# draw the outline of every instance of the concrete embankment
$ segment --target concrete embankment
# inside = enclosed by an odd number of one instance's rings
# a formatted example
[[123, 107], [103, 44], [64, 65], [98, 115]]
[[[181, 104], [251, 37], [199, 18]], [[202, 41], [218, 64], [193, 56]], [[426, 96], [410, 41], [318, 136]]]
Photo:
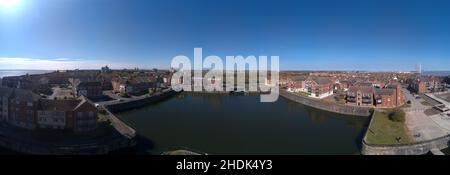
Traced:
[[145, 98], [135, 99], [127, 101], [117, 103], [107, 104], [105, 106], [108, 110], [114, 113], [120, 112], [133, 109], [138, 108], [161, 101], [170, 97], [176, 94], [177, 94], [177, 92], [172, 90], [168, 90]]
[[369, 144], [363, 139], [361, 151], [362, 155], [423, 155], [429, 153], [432, 149], [436, 149], [441, 150], [447, 148], [450, 140], [450, 135], [441, 137], [430, 140], [414, 143], [409, 144], [387, 145], [383, 145]]
[[308, 97], [305, 97], [294, 94], [285, 90], [280, 90], [280, 95], [285, 98], [302, 104], [308, 106], [322, 110], [347, 115], [362, 116], [366, 116], [366, 117], [371, 115], [371, 108], [353, 106], [349, 106], [338, 104], [333, 104], [324, 102], [316, 99], [312, 99]]

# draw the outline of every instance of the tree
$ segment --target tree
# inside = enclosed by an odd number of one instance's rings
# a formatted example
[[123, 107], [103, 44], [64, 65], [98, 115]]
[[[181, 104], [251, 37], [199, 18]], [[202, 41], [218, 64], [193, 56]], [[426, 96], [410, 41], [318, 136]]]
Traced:
[[396, 110], [391, 111], [388, 115], [389, 119], [395, 122], [404, 122], [405, 120], [405, 112], [402, 110], [398, 108], [394, 109]]

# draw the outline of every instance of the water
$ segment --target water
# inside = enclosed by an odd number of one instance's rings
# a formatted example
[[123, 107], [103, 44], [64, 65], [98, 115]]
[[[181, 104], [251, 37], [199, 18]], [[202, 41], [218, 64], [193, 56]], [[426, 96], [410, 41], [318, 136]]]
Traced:
[[28, 73], [29, 75], [38, 74], [42, 74], [51, 72], [53, 71], [45, 70], [0, 70], [0, 78], [8, 76], [15, 76], [26, 75]]
[[425, 71], [424, 70], [423, 75], [441, 76], [450, 76], [450, 71]]
[[341, 115], [313, 109], [280, 97], [276, 103], [259, 103], [259, 96], [233, 96], [215, 95], [195, 96], [180, 94], [180, 95], [154, 105], [118, 114], [124, 121], [135, 127], [141, 139], [136, 150], [138, 154], [159, 154], [164, 151], [185, 147], [190, 149], [197, 150], [211, 154], [359, 154], [359, 147], [365, 128], [368, 123], [368, 118]]

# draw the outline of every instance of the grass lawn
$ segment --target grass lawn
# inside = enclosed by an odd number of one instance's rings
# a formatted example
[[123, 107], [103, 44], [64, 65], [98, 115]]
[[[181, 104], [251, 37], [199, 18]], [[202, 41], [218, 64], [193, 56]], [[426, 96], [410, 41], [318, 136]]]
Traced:
[[107, 117], [108, 114], [106, 114], [99, 112], [98, 115], [98, 123], [106, 123], [106, 122], [110, 123], [110, 122]]
[[306, 92], [295, 92], [295, 94], [302, 96], [308, 97], [308, 93]]
[[[369, 128], [366, 134], [366, 142], [370, 144], [399, 144], [410, 143], [411, 139], [407, 131], [404, 121], [394, 121], [390, 119], [389, 114], [395, 110], [390, 108], [389, 110], [376, 110]], [[401, 115], [406, 115], [402, 113]]]

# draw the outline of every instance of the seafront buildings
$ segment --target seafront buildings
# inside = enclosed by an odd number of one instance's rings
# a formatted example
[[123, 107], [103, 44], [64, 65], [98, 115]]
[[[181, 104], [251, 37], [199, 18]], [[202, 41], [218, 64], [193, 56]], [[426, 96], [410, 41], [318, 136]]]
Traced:
[[3, 123], [30, 130], [38, 128], [53, 129], [60, 129], [69, 130], [77, 132], [89, 131], [94, 129], [97, 127], [98, 113], [98, 109], [86, 97], [82, 96], [77, 99], [45, 99], [34, 93], [28, 90], [13, 88], [0, 87], [0, 95], [2, 100], [1, 107], [2, 105], [1, 122]]
[[98, 125], [98, 116], [99, 110], [92, 100], [100, 100], [109, 98], [102, 92], [111, 90], [117, 93], [121, 92], [128, 94], [147, 94], [168, 86], [169, 72], [153, 70], [149, 71], [133, 70], [112, 71], [107, 66], [102, 68], [102, 71], [91, 70], [57, 71], [51, 73], [36, 75], [27, 75], [2, 78], [2, 85], [0, 88], [0, 122], [29, 130], [38, 129], [67, 130], [75, 132], [82, 132], [95, 130]]
[[373, 84], [369, 83], [363, 84], [357, 84], [353, 86], [347, 91], [346, 102], [349, 105], [364, 106], [368, 107], [387, 108], [392, 108], [400, 106], [405, 103], [402, 89], [400, 84], [392, 84], [384, 86], [381, 88]]
[[[392, 108], [402, 106], [405, 102], [402, 87], [404, 85], [408, 86], [409, 81], [411, 87], [422, 93], [427, 89], [426, 82], [418, 83], [414, 80], [419, 75], [411, 73], [377, 72], [329, 72], [324, 71], [320, 72], [304, 72], [300, 74], [286, 72], [281, 78], [281, 86], [285, 87], [288, 91], [296, 93], [302, 96], [307, 96], [312, 98], [325, 99], [335, 98], [330, 101], [345, 101], [345, 105], [375, 108]], [[434, 77], [425, 77], [429, 80], [433, 80], [433, 83], [428, 83], [434, 86], [439, 81]]]
[[329, 96], [333, 94], [333, 84], [331, 80], [327, 78], [323, 77], [312, 76], [308, 77], [298, 76], [296, 76], [288, 79], [287, 86], [288, 90], [294, 92], [298, 92], [306, 94], [308, 97], [317, 98], [321, 99]]

